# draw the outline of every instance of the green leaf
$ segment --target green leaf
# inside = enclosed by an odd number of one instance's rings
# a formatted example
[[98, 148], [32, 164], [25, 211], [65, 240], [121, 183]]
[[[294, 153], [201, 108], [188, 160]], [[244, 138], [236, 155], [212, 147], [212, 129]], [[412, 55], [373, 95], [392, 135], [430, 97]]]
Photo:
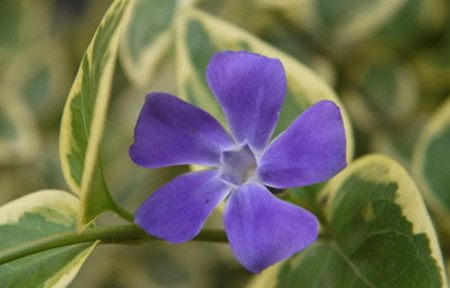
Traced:
[[442, 25], [446, 22], [447, 16], [446, 7], [443, 1], [437, 0], [406, 0], [402, 7], [378, 33], [378, 37], [384, 41], [395, 45], [395, 47], [400, 47], [404, 49], [416, 49], [415, 44], [419, 41], [423, 41], [419, 38], [424, 37], [429, 33], [434, 33]]
[[0, 35], [2, 35], [0, 42], [0, 56], [2, 56], [2, 52], [7, 51], [16, 52], [29, 44], [40, 40], [47, 35], [52, 26], [52, 8], [53, 2], [50, 0], [43, 0], [38, 3], [34, 1], [1, 0], [0, 3]]
[[221, 50], [245, 50], [280, 59], [286, 69], [288, 90], [275, 135], [286, 129], [289, 124], [304, 110], [315, 102], [326, 99], [336, 102], [341, 108], [347, 133], [347, 154], [349, 161], [353, 154], [353, 145], [352, 130], [345, 110], [332, 90], [309, 69], [288, 55], [263, 42], [254, 36], [224, 21], [195, 9], [191, 8], [182, 11], [179, 16], [176, 29], [176, 47], [178, 79], [178, 85], [180, 97], [204, 109], [224, 123], [220, 107], [208, 87], [205, 76], [207, 64], [214, 53]]
[[450, 21], [447, 21], [447, 25], [442, 28], [442, 32], [440, 42], [435, 45], [431, 46], [416, 54], [416, 58], [415, 62], [418, 69], [418, 73], [423, 84], [421, 86], [423, 98], [425, 98], [429, 104], [427, 105], [435, 105], [447, 97], [450, 90], [450, 70]]
[[[369, 1], [347, 0], [343, 1], [323, 0], [318, 0], [316, 6], [318, 19], [320, 24], [320, 28], [324, 30], [334, 43], [343, 44], [349, 44], [363, 39], [364, 37], [369, 36], [375, 32], [381, 27], [392, 19], [396, 14], [405, 4], [407, 0], [373, 0]], [[352, 7], [351, 10], [347, 8]]]
[[21, 163], [35, 159], [38, 155], [40, 148], [40, 144], [36, 120], [32, 112], [20, 96], [19, 90], [4, 86], [0, 86], [0, 164]]
[[22, 13], [21, 4], [17, 1], [10, 0], [6, 1], [0, 1], [0, 35], [3, 35], [0, 38], [0, 50], [7, 49], [14, 49], [18, 46], [19, 40], [20, 17]]
[[412, 72], [408, 68], [395, 63], [392, 59], [374, 59], [376, 62], [367, 67], [362, 86], [365, 95], [368, 101], [368, 105], [373, 107], [372, 109], [383, 117], [387, 116], [393, 121], [399, 122], [409, 116], [416, 107], [418, 100], [418, 89], [417, 80]]
[[345, 90], [347, 108], [353, 120], [354, 125], [373, 137], [377, 137], [382, 133], [389, 133], [391, 138], [397, 138], [401, 132], [405, 132], [404, 126], [409, 127], [414, 120], [419, 98], [419, 88], [417, 76], [411, 66], [400, 63], [394, 58], [387, 56], [383, 50], [372, 49], [370, 55], [365, 57], [364, 61], [356, 66], [354, 70], [359, 72], [353, 74], [354, 87]]
[[138, 86], [143, 86], [148, 85], [151, 80], [157, 66], [169, 48], [173, 41], [173, 25], [176, 14], [180, 6], [185, 5], [190, 5], [192, 1], [169, 0], [165, 1], [151, 0], [135, 0], [127, 17], [128, 21], [124, 30], [120, 48], [120, 58], [126, 73], [134, 84]]
[[424, 196], [431, 208], [433, 213], [437, 215], [436, 219], [450, 236], [450, 224], [448, 220], [450, 216], [450, 172], [449, 168], [450, 158], [450, 99], [447, 99], [431, 118], [418, 140], [413, 156], [412, 164], [414, 174], [418, 180], [424, 194]]
[[279, 270], [275, 287], [289, 288], [294, 287], [396, 287], [400, 288], [421, 287], [447, 287], [445, 271], [436, 235], [420, 194], [413, 181], [401, 166], [389, 158], [378, 155], [370, 155], [353, 162], [348, 168], [331, 180], [323, 190], [320, 198], [323, 208], [326, 222], [322, 228], [323, 237], [306, 250], [282, 264]]
[[[2, 241], [0, 241], [0, 250], [4, 250], [19, 244], [55, 234], [75, 230], [78, 205], [78, 199], [66, 192], [55, 190], [45, 190], [30, 194], [0, 207], [0, 233]], [[0, 266], [0, 287], [10, 288], [41, 287], [66, 287], [73, 279], [95, 246], [95, 243], [82, 244], [62, 247], [24, 257], [7, 263]]]
[[60, 139], [60, 155], [63, 172], [66, 180], [71, 189], [81, 197], [80, 212], [78, 220], [79, 228], [85, 227], [101, 213], [107, 210], [115, 210], [115, 205], [106, 186], [99, 160], [99, 148], [102, 137], [109, 99], [121, 28], [124, 13], [128, 0], [117, 0], [111, 6], [104, 17], [91, 42], [83, 58], [77, 75], [68, 97], [64, 110], [61, 126]]
[[[21, 97], [27, 101], [29, 105], [40, 118], [47, 118], [58, 115], [59, 116], [62, 103], [61, 94], [67, 93], [67, 87], [70, 83], [67, 55], [59, 38], [53, 38], [51, 39], [45, 39], [25, 49], [20, 50], [7, 64], [6, 68], [2, 76], [2, 80], [19, 90]], [[46, 53], [52, 57], [40, 57]]]

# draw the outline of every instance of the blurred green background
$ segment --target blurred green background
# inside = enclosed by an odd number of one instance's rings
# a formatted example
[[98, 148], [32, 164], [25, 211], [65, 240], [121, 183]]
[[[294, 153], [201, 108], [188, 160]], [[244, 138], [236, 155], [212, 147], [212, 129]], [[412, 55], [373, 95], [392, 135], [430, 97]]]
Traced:
[[[310, 67], [337, 92], [348, 112], [354, 129], [356, 157], [375, 152], [393, 157], [412, 173], [413, 152], [428, 121], [450, 95], [450, 2], [446, 0], [222, 0], [215, 1], [201, 0], [196, 2], [197, 8], [221, 18], [248, 31]], [[0, 204], [31, 192], [49, 188], [68, 190], [61, 172], [58, 156], [59, 125], [63, 106], [82, 57], [97, 26], [112, 1], [28, 0], [0, 0]], [[190, 243], [177, 246], [160, 242], [134, 248], [105, 246], [96, 249], [70, 287], [242, 287], [251, 275], [236, 263], [227, 245], [218, 244]], [[119, 58], [113, 85], [111, 103], [101, 155], [108, 184], [117, 201], [132, 211], [157, 187], [188, 168], [147, 170], [136, 167], [128, 158], [127, 150], [132, 141], [132, 131], [145, 94], [152, 91], [164, 91], [177, 94], [175, 80], [174, 48], [172, 45], [161, 57], [154, 77], [145, 84], [138, 87], [127, 77]], [[444, 253], [450, 254], [449, 234], [441, 233]], [[110, 223], [119, 220], [107, 213], [99, 219], [101, 223]], [[216, 225], [221, 222], [221, 215], [215, 215], [208, 221]], [[440, 166], [450, 178], [448, 164]]]

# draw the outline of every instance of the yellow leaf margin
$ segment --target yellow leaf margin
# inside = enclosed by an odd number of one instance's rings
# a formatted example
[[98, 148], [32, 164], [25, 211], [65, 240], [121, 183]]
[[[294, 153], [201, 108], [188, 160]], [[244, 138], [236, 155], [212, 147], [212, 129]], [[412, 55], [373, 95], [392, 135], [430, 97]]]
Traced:
[[[430, 244], [431, 256], [436, 262], [439, 268], [442, 281], [442, 288], [447, 288], [447, 284], [446, 271], [434, 228], [429, 217], [420, 193], [414, 182], [403, 167], [393, 160], [385, 156], [373, 154], [359, 158], [329, 182], [323, 189], [318, 198], [323, 198], [328, 197], [324, 210], [325, 217], [329, 219], [332, 213], [331, 209], [333, 199], [340, 187], [347, 179], [357, 171], [359, 176], [369, 181], [374, 181], [378, 183], [388, 183], [393, 182], [398, 183], [397, 196], [394, 202], [402, 207], [402, 213], [411, 224], [414, 234], [423, 233], [427, 235]], [[253, 278], [245, 288], [270, 287], [276, 287], [278, 274], [282, 266], [282, 262], [269, 268]]]
[[358, 176], [368, 181], [379, 183], [388, 183], [395, 182], [398, 186], [396, 193], [395, 203], [402, 207], [402, 215], [411, 223], [413, 233], [418, 234], [423, 233], [427, 235], [429, 242], [432, 257], [436, 262], [440, 271], [442, 282], [442, 288], [447, 288], [446, 270], [444, 265], [435, 230], [426, 208], [421, 194], [415, 183], [405, 169], [395, 161], [388, 157], [381, 155], [373, 154], [359, 158], [329, 182], [323, 189], [319, 197], [328, 197], [324, 211], [326, 218], [330, 219], [332, 212], [332, 207], [333, 199], [339, 189], [346, 180], [352, 175], [357, 173]]
[[[98, 162], [99, 156], [99, 150], [104, 128], [109, 101], [112, 82], [118, 49], [121, 30], [124, 20], [123, 14], [129, 2], [128, 0], [116, 0], [112, 4], [104, 16], [90, 44], [85, 53], [65, 105], [61, 122], [59, 143], [60, 151], [60, 158], [63, 174], [67, 183], [71, 190], [80, 196], [80, 210], [78, 216], [78, 228], [80, 231], [87, 227], [99, 214], [109, 209], [113, 209], [115, 205], [108, 191], [95, 191], [92, 186], [96, 181], [95, 176], [103, 180], [103, 176]], [[72, 148], [77, 145], [77, 141], [73, 137], [72, 125], [73, 116], [71, 111], [74, 100], [77, 96], [81, 98], [81, 89], [84, 84], [84, 65], [86, 63], [93, 68], [93, 61], [100, 61], [103, 59], [93, 59], [94, 49], [99, 45], [106, 44], [101, 42], [105, 40], [99, 37], [100, 31], [114, 20], [119, 21], [115, 29], [110, 37], [106, 47], [102, 54], [107, 56], [105, 63], [95, 63], [103, 66], [97, 79], [90, 79], [87, 81], [94, 81], [98, 87], [93, 97], [92, 112], [92, 122], [83, 124], [91, 126], [84, 129], [90, 131], [89, 135], [86, 135], [86, 147], [80, 185], [73, 179], [71, 168], [68, 157], [72, 152]], [[82, 117], [88, 111], [81, 111]], [[91, 193], [98, 193], [96, 196]]]

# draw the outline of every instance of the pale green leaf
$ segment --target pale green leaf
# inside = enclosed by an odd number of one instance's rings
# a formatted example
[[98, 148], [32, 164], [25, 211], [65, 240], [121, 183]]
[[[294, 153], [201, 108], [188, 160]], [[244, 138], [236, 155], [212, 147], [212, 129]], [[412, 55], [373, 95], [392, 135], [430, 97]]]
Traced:
[[[76, 229], [76, 221], [78, 205], [78, 199], [66, 192], [55, 190], [44, 190], [27, 195], [0, 207], [0, 251], [16, 245], [58, 233], [73, 231]], [[9, 288], [66, 287], [73, 279], [95, 246], [95, 243], [88, 243], [57, 248], [25, 257], [0, 265], [0, 287]]]
[[435, 214], [437, 219], [449, 236], [450, 234], [450, 223], [448, 220], [450, 216], [450, 169], [449, 171], [450, 155], [450, 99], [449, 97], [435, 113], [432, 117], [419, 138], [414, 152], [412, 164], [414, 174], [418, 180], [427, 201]]
[[0, 86], [0, 164], [20, 163], [27, 162], [34, 159], [38, 155], [40, 148], [40, 144], [37, 125], [35, 117], [26, 102], [20, 96], [20, 92], [16, 89], [5, 86]]
[[388, 116], [392, 121], [399, 122], [409, 116], [416, 107], [419, 98], [417, 80], [411, 70], [407, 66], [396, 65], [395, 61], [390, 61], [375, 59], [375, 62], [369, 66], [364, 74], [364, 78], [362, 88], [366, 97], [368, 98], [368, 104], [373, 106], [373, 110], [377, 111], [381, 117]]
[[[27, 101], [29, 105], [39, 117], [44, 119], [57, 114], [59, 115], [63, 99], [61, 97], [62, 93], [67, 93], [67, 87], [70, 83], [67, 54], [62, 45], [61, 39], [56, 38], [44, 39], [33, 45], [16, 53], [8, 62], [2, 74], [2, 80], [17, 89], [21, 97]], [[47, 53], [49, 57], [41, 57]]]
[[210, 91], [206, 82], [205, 73], [207, 64], [214, 53], [221, 50], [245, 50], [280, 59], [286, 69], [288, 90], [275, 135], [286, 129], [289, 124], [304, 110], [315, 102], [326, 99], [336, 102], [341, 108], [347, 133], [347, 154], [349, 161], [353, 154], [353, 144], [352, 131], [347, 115], [338, 98], [331, 89], [310, 70], [290, 56], [263, 42], [254, 36], [224, 21], [193, 8], [183, 10], [178, 19], [176, 30], [176, 49], [178, 78], [178, 85], [180, 97], [204, 109], [223, 122], [223, 117], [219, 105]]
[[[386, 55], [385, 50], [372, 49], [370, 55], [366, 57], [363, 62], [358, 65], [354, 66], [353, 79], [354, 84], [352, 88], [348, 88], [343, 92], [346, 106], [355, 126], [367, 133], [373, 134], [372, 136], [376, 137], [381, 133], [394, 132], [396, 128], [406, 124], [410, 125], [413, 116], [419, 102], [419, 88], [417, 76], [411, 66], [401, 63], [395, 59]], [[380, 133], [371, 133], [375, 130]]]
[[260, 5], [265, 8], [270, 7], [268, 8], [272, 8], [287, 9], [285, 10], [291, 9], [300, 5], [305, 4], [305, 2], [312, 2], [309, 0], [258, 0], [255, 2], [259, 4], [257, 5]]
[[127, 16], [127, 23], [122, 37], [120, 49], [120, 58], [126, 73], [134, 84], [138, 86], [144, 86], [150, 82], [157, 66], [169, 48], [173, 41], [173, 23], [180, 6], [185, 6], [190, 5], [194, 1], [178, 0], [169, 0], [165, 1], [151, 0], [135, 0]]
[[102, 137], [109, 99], [121, 28], [124, 13], [128, 0], [117, 0], [111, 6], [105, 15], [90, 44], [83, 58], [75, 80], [68, 97], [64, 110], [60, 133], [60, 155], [64, 176], [71, 189], [81, 197], [79, 220], [79, 227], [82, 228], [89, 224], [95, 217], [106, 210], [114, 208], [114, 204], [108, 192], [99, 161], [98, 151]]
[[12, 52], [27, 46], [35, 41], [41, 40], [43, 36], [48, 34], [52, 26], [51, 6], [53, 3], [51, 0], [31, 1], [1, 0], [0, 3], [0, 36], [0, 57], [3, 56], [1, 52], [8, 51]]
[[332, 40], [335, 45], [347, 45], [362, 40], [366, 37], [371, 35], [392, 19], [405, 4], [408, 0], [377, 0], [369, 1], [347, 0], [343, 1], [325, 0], [316, 0], [316, 11], [321, 28], [326, 31], [327, 38]]

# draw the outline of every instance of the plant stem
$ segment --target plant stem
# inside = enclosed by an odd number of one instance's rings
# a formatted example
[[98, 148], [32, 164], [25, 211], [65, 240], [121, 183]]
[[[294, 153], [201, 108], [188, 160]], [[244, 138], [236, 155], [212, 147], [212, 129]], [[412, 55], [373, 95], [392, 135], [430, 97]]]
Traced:
[[133, 223], [134, 217], [131, 213], [120, 206], [115, 202], [113, 202], [114, 206], [113, 212], [114, 212], [119, 216], [125, 220], [131, 223]]
[[[98, 227], [89, 229], [79, 234], [75, 231], [60, 233], [41, 238], [14, 246], [6, 249], [0, 252], [0, 265], [16, 260], [20, 258], [55, 248], [71, 245], [86, 243], [93, 243], [99, 240], [99, 244], [139, 244], [160, 239], [150, 236], [143, 230], [139, 227], [135, 225], [119, 225], [121, 226]], [[228, 242], [224, 230], [202, 230], [193, 240], [199, 241], [216, 242]]]

